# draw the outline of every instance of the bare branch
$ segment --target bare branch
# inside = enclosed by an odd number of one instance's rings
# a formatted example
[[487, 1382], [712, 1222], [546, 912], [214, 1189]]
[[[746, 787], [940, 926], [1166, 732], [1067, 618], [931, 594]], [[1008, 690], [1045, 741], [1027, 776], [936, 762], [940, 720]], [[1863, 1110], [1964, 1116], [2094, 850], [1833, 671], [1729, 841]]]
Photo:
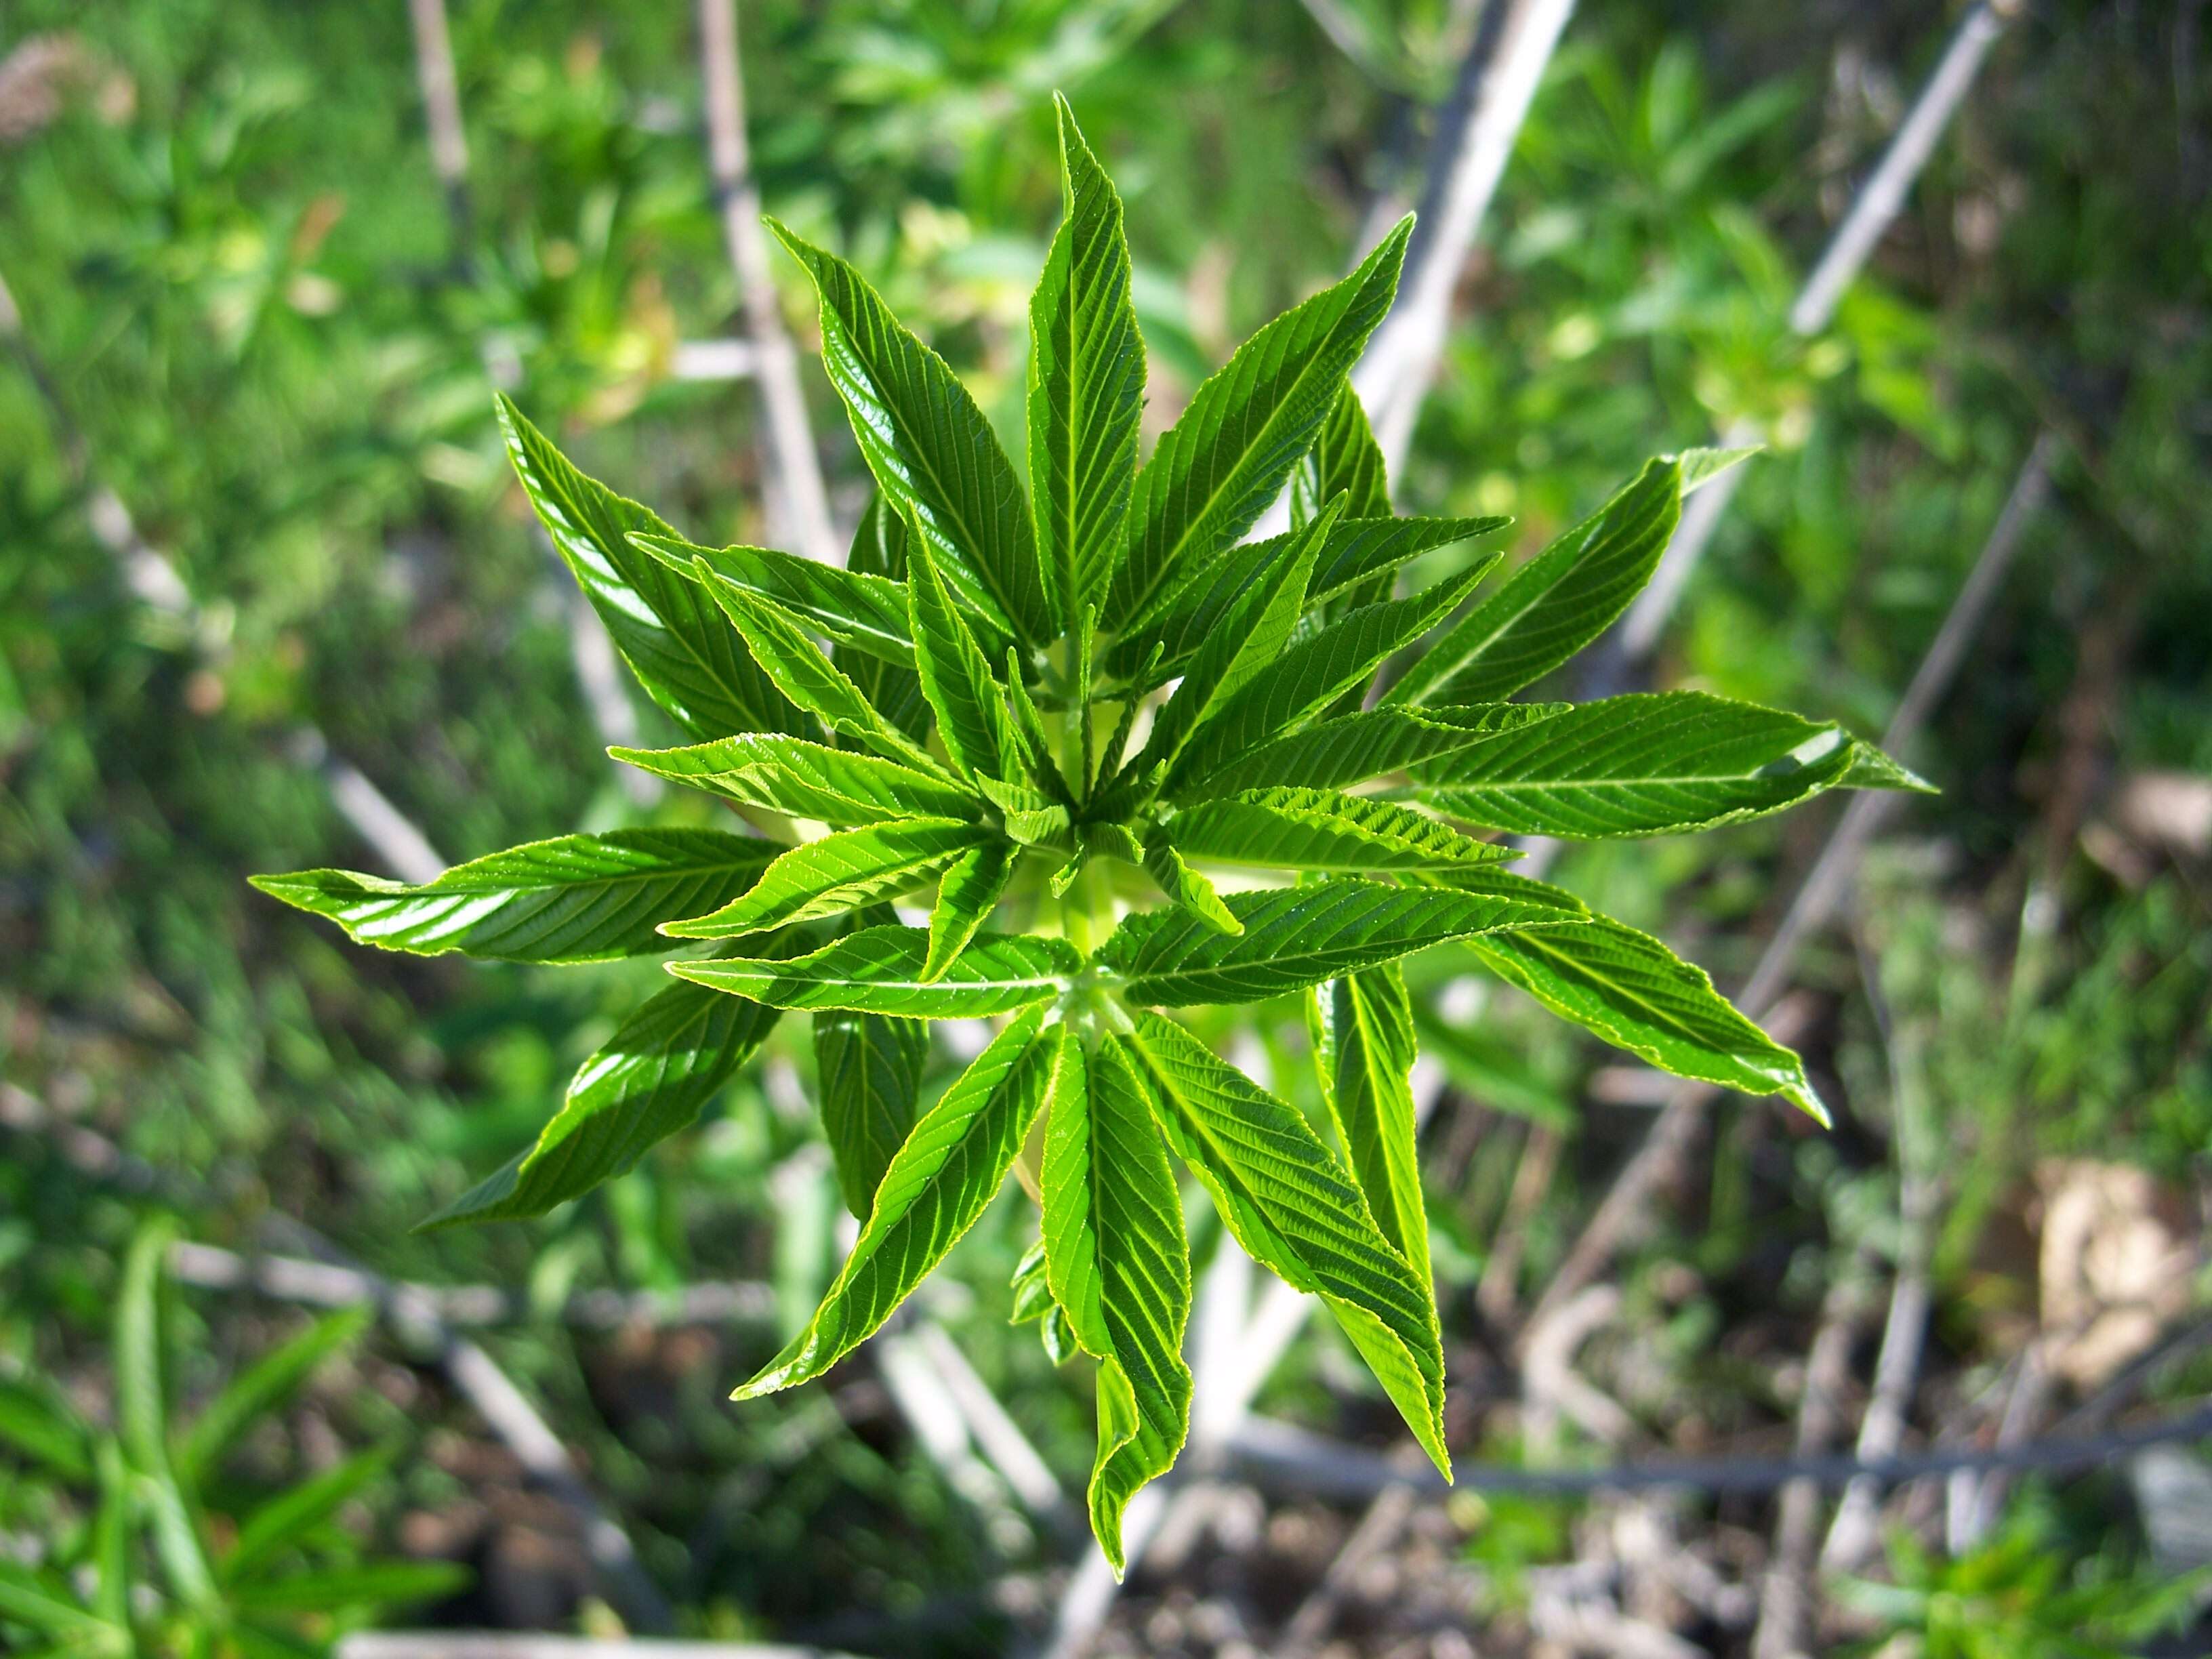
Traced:
[[836, 535], [798, 372], [797, 356], [778, 310], [767, 244], [761, 225], [762, 198], [750, 164], [734, 0], [699, 0], [698, 10], [712, 177], [728, 254], [736, 276], [755, 352], [754, 372], [777, 472], [781, 501], [799, 551], [823, 562], [840, 563], [843, 552]]
[[419, 82], [423, 100], [433, 169], [443, 193], [454, 235], [456, 258], [465, 258], [472, 236], [473, 215], [467, 179], [468, 152], [444, 0], [409, 0]]
[[1371, 338], [1352, 377], [1394, 477], [1401, 471], [1421, 404], [1433, 380], [1448, 332], [1452, 295], [1554, 47], [1573, 8], [1573, 0], [1491, 0], [1440, 121], [1413, 237], [1395, 303]]

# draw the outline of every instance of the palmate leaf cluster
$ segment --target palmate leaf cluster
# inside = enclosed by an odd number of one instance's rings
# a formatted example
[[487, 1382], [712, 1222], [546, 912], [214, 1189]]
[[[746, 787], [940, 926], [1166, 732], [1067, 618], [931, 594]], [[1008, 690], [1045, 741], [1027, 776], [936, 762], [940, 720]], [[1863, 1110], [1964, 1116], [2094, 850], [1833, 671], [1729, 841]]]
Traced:
[[[823, 362], [878, 490], [842, 569], [763, 548], [705, 548], [571, 467], [516, 409], [501, 405], [513, 459], [545, 524], [642, 684], [693, 743], [617, 758], [729, 801], [754, 833], [653, 828], [552, 839], [460, 866], [422, 887], [327, 870], [263, 879], [266, 890], [386, 948], [564, 963], [702, 945], [585, 1066], [538, 1141], [438, 1219], [532, 1216], [589, 1188], [690, 1121], [787, 1012], [811, 1012], [823, 1125], [860, 1235], [816, 1316], [739, 1397], [816, 1377], [876, 1330], [981, 1213], [1018, 1162], [1041, 1207], [1040, 1237], [1015, 1283], [1016, 1316], [1041, 1319], [1048, 1348], [1097, 1361], [1099, 1437], [1091, 1511], [1111, 1558], [1129, 1495], [1170, 1465], [1186, 1434], [1192, 1383], [1182, 1354], [1191, 1280], [1176, 1165], [1194, 1176], [1239, 1245], [1327, 1307], [1440, 1468], [1443, 1379], [1408, 1083], [1414, 1024], [1397, 959], [1451, 941], [1571, 1022], [1679, 1074], [1820, 1108], [1802, 1067], [1663, 945], [1511, 869], [1512, 850], [1480, 832], [1600, 838], [1683, 832], [1775, 811], [1833, 786], [1911, 787], [1911, 778], [1835, 726], [1691, 691], [1580, 704], [1509, 701], [1594, 639], [1647, 580], [1691, 489], [1733, 458], [1700, 452], [1654, 459], [1596, 512], [1483, 595], [1496, 551], [1401, 595], [1420, 556], [1494, 537], [1505, 520], [1394, 516], [1382, 461], [1346, 375], [1394, 297], [1410, 224], [1400, 224], [1349, 276], [1266, 325], [1206, 383], [1139, 465], [1145, 370], [1118, 197], [1061, 106], [1065, 212], [1032, 303], [1025, 466], [1006, 455], [964, 387], [844, 261], [775, 228], [818, 290]], [[1223, 1060], [1163, 1009], [1305, 998], [1328, 1131]], [[1002, 1020], [973, 1064], [933, 1102], [921, 1097], [928, 1019]], [[1290, 530], [1244, 539], [1287, 489]], [[897, 901], [927, 902], [927, 926], [902, 920]]]

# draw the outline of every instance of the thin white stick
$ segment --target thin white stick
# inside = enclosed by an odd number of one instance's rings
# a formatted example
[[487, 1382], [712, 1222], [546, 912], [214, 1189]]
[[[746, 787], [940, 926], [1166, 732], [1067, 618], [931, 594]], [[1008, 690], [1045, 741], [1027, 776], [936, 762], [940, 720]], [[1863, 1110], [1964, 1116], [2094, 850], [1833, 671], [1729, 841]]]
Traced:
[[[2016, 5], [1982, 0], [1963, 18], [1938, 64], [1872, 174], [1869, 177], [1801, 289], [1789, 315], [1790, 327], [1802, 337], [1825, 329], [1839, 301], [1893, 222]], [[1717, 477], [1693, 497], [1652, 577], [1624, 619], [1616, 637], [1619, 653], [1628, 664], [1649, 658], [1741, 480], [1741, 467]], [[1739, 422], [1720, 440], [1725, 447], [1758, 441], [1757, 428]]]
[[433, 168], [443, 192], [457, 239], [456, 255], [464, 256], [472, 220], [467, 180], [468, 153], [444, 0], [410, 0], [409, 7]]
[[1557, 42], [1573, 9], [1574, 0], [1492, 0], [1444, 112], [1407, 265], [1393, 308], [1370, 338], [1352, 381], [1369, 413], [1392, 477], [1401, 471], [1419, 412], [1436, 374], [1448, 332], [1452, 295]]
[[779, 477], [778, 498], [790, 519], [788, 532], [805, 556], [827, 563], [842, 563], [843, 550], [836, 534], [798, 371], [797, 356], [778, 310], [766, 239], [761, 225], [762, 201], [749, 157], [737, 26], [732, 0], [699, 0], [698, 11], [712, 174], [727, 252], [736, 275], [755, 351], [754, 373]]
[[1065, 1496], [1048, 1464], [945, 1329], [933, 1319], [923, 1319], [916, 1326], [913, 1338], [960, 1413], [977, 1445], [1015, 1495], [1032, 1514], [1055, 1519], [1065, 1510]]

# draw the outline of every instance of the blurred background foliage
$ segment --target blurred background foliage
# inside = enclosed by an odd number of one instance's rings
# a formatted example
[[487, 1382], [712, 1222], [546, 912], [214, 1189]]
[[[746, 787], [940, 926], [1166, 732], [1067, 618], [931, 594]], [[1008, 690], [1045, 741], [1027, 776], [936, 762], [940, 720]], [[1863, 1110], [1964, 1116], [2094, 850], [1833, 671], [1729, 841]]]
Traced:
[[[428, 162], [405, 7], [301, 7], [280, 0], [8, 0], [0, 5], [0, 264], [33, 354], [0, 370], [0, 1076], [161, 1170], [190, 1177], [184, 1233], [243, 1244], [270, 1215], [307, 1218], [380, 1271], [432, 1283], [499, 1282], [544, 1315], [489, 1340], [541, 1404], [695, 1635], [806, 1632], [873, 1651], [995, 1651], [1011, 1638], [994, 1577], [1067, 1553], [1050, 1529], [970, 1523], [971, 1508], [891, 1413], [863, 1357], [845, 1384], [742, 1409], [726, 1383], [775, 1345], [835, 1269], [841, 1211], [806, 1111], [799, 1043], [627, 1177], [534, 1224], [415, 1237], [407, 1229], [503, 1159], [656, 968], [542, 970], [388, 957], [346, 946], [247, 890], [243, 872], [367, 858], [289, 735], [312, 720], [453, 858], [640, 815], [599, 754], [570, 657], [568, 609], [499, 453], [495, 385], [508, 388], [582, 465], [702, 542], [767, 537], [754, 395], [674, 375], [678, 346], [727, 336], [738, 295], [720, 249], [687, 9], [459, 0], [452, 7], [471, 169], [466, 215], [450, 216]], [[2039, 1321], [2036, 1234], [2063, 1160], [2125, 1167], [2148, 1182], [2193, 1261], [2212, 1118], [2212, 131], [2202, 6], [2035, 0], [1998, 50], [1869, 274], [1808, 340], [1784, 316], [1802, 274], [1939, 46], [1924, 5], [1693, 0], [1585, 9], [1554, 60], [1462, 284], [1443, 370], [1399, 485], [1402, 507], [1511, 514], [1540, 546], [1649, 455], [1740, 420], [1763, 433], [1759, 460], [1690, 592], [1659, 667], [1663, 683], [1705, 685], [1878, 732], [1958, 588], [2033, 434], [2058, 435], [2057, 485], [1966, 671], [1917, 753], [1942, 799], [1916, 805], [1870, 869], [1850, 926], [1820, 941], [1806, 1045], [1843, 1127], [1803, 1133], [1767, 1103], [1725, 1107], [1691, 1203], [1623, 1265], [1626, 1402], [1655, 1443], [1766, 1432], [1789, 1419], [1774, 1374], [1801, 1352], [1825, 1288], [1855, 1253], [1897, 1249], [1892, 1144], [1908, 1097], [1941, 1151], [1931, 1372], [1960, 1398], [1988, 1388]], [[743, 8], [750, 127], [765, 200], [856, 260], [1018, 438], [1027, 294], [1059, 208], [1048, 93], [1065, 88], [1127, 199], [1156, 430], [1252, 327], [1343, 269], [1376, 204], [1413, 194], [1436, 105], [1480, 9], [1464, 0], [761, 0]], [[224, 1542], [246, 1498], [379, 1459], [331, 1511], [351, 1542], [388, 1556], [460, 1563], [441, 1623], [602, 1624], [573, 1528], [448, 1392], [434, 1367], [366, 1337], [281, 1400], [200, 1518]], [[1501, 996], [1425, 1006], [1428, 1041], [1459, 1088], [1431, 1141], [1441, 1288], [1469, 1445], [1509, 1455], [1498, 1358], [1470, 1295], [1504, 1241], [1537, 1286], [1647, 1117], [1615, 1058]], [[0, 1375], [42, 1389], [88, 1425], [112, 1422], [131, 1241], [173, 1206], [84, 1176], [43, 1137], [0, 1131]], [[1572, 854], [1567, 878], [1737, 981], [1826, 824], [1820, 813], [1698, 838]], [[1947, 1563], [1908, 1545], [1856, 1603], [1863, 1632], [1930, 1632], [1958, 1583], [2008, 1596], [2086, 1595], [2150, 1569], [2105, 1476], [2082, 1503], [2031, 1485], [1986, 1559]], [[1089, 1387], [1005, 1324], [1007, 1276], [1035, 1224], [1003, 1200], [957, 1257], [935, 1309], [1063, 1477], [1085, 1466]], [[80, 1469], [0, 1449], [0, 1556], [15, 1538], [104, 1549], [101, 1485], [127, 1458], [95, 1448]], [[774, 1317], [751, 1324], [575, 1334], [550, 1317], [574, 1289], [761, 1280]], [[305, 1316], [215, 1291], [177, 1297], [192, 1333], [164, 1386], [181, 1424]], [[1461, 1520], [1500, 1632], [1515, 1627], [1513, 1584], [1578, 1549], [1572, 1506], [1503, 1504]], [[136, 601], [87, 524], [89, 489], [110, 486], [203, 607], [196, 632]], [[1382, 1422], [1324, 1338], [1295, 1357], [1267, 1401], [1306, 1420], [1371, 1432]], [[849, 521], [862, 468], [812, 384], [833, 495]], [[1271, 1011], [1252, 1053], [1302, 1087], [1294, 1006]], [[1557, 1166], [1517, 1204], [1516, 1173], [1540, 1135]], [[779, 267], [786, 315], [811, 337], [795, 270]], [[1448, 951], [1413, 976], [1441, 988], [1464, 969]]]

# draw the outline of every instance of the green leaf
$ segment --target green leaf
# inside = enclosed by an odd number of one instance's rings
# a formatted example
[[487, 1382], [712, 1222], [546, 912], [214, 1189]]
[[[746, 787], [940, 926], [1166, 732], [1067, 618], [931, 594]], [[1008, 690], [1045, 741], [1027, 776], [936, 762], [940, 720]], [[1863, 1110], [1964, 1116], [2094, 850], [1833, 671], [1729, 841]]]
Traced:
[[1674, 459], [1681, 474], [1680, 493], [1685, 497], [1744, 460], [1761, 452], [1764, 445], [1754, 445], [1729, 448], [1699, 447], [1681, 451]]
[[231, 1379], [199, 1413], [178, 1442], [174, 1462], [181, 1479], [198, 1486], [212, 1474], [220, 1460], [252, 1426], [290, 1401], [328, 1360], [354, 1343], [373, 1322], [373, 1310], [356, 1308], [338, 1310], [317, 1320], [307, 1329], [271, 1350]]
[[690, 1124], [716, 1092], [764, 1041], [779, 1017], [775, 1010], [696, 985], [672, 985], [638, 1006], [600, 1048], [582, 1064], [568, 1086], [562, 1108], [525, 1152], [421, 1224], [420, 1231], [455, 1223], [514, 1219], [540, 1215], [631, 1168], [648, 1148]]
[[1239, 541], [1275, 496], [1326, 421], [1352, 365], [1395, 295], [1411, 222], [1401, 222], [1351, 276], [1263, 326], [1201, 387], [1137, 476], [1128, 549], [1109, 591], [1102, 622], [1120, 632], [1184, 571]]
[[130, 1645], [130, 1632], [110, 1624], [84, 1608], [67, 1580], [56, 1571], [34, 1570], [0, 1557], [0, 1615], [45, 1633], [66, 1637], [73, 1646], [94, 1651], [123, 1651]]
[[1441, 943], [1506, 927], [1540, 926], [1562, 918], [1557, 908], [1522, 901], [1449, 890], [1402, 889], [1345, 877], [1294, 888], [1228, 895], [1224, 902], [1245, 931], [1226, 937], [1180, 910], [1130, 914], [1096, 955], [1095, 963], [1121, 975], [1122, 995], [1134, 1003], [1164, 1006], [1255, 1001], [1382, 963]]
[[1054, 1044], [1036, 1041], [1044, 1013], [1032, 1009], [1013, 1020], [920, 1120], [886, 1170], [865, 1226], [832, 1286], [807, 1326], [775, 1358], [732, 1395], [747, 1400], [796, 1385], [820, 1375], [873, 1333], [977, 1218], [999, 1188], [1042, 1103]]
[[682, 748], [653, 750], [614, 746], [607, 751], [612, 757], [675, 781], [710, 791], [750, 806], [840, 826], [873, 823], [907, 817], [977, 818], [983, 803], [942, 777], [877, 757], [843, 751], [799, 738], [781, 736], [739, 736]]
[[1158, 885], [1173, 902], [1215, 932], [1232, 935], [1243, 933], [1243, 924], [1224, 902], [1210, 880], [1187, 863], [1167, 832], [1157, 826], [1144, 845], [1144, 865]]
[[393, 1460], [397, 1447], [389, 1445], [356, 1454], [258, 1506], [241, 1521], [234, 1544], [221, 1563], [223, 1579], [234, 1583], [252, 1577], [282, 1554], [283, 1550], [334, 1515], [344, 1504], [385, 1474]]
[[1167, 842], [1186, 856], [1244, 865], [1311, 872], [1449, 870], [1516, 856], [1509, 848], [1473, 839], [1430, 817], [1390, 802], [1319, 789], [1281, 787], [1252, 791], [1200, 804], [1176, 815], [1164, 828]]
[[1826, 1127], [1830, 1120], [1796, 1054], [1776, 1043], [1719, 994], [1704, 970], [1677, 957], [1662, 942], [1608, 918], [1593, 915], [1588, 921], [1467, 941], [1486, 967], [1558, 1014], [1668, 1073], [1753, 1095], [1782, 1094]]
[[1079, 1345], [1101, 1361], [1097, 1393], [1098, 1444], [1088, 1493], [1092, 1529], [1117, 1576], [1122, 1569], [1121, 1517], [1132, 1496], [1170, 1467], [1188, 1433], [1193, 1379], [1181, 1353], [1191, 1302], [1189, 1260], [1179, 1195], [1144, 1081], [1120, 1043], [1109, 1041], [1054, 1092], [1043, 1158], [1043, 1235], [1049, 1285]]
[[938, 733], [959, 770], [971, 777], [986, 776], [1012, 783], [1021, 774], [1004, 689], [999, 685], [980, 647], [954, 607], [925, 540], [910, 542], [908, 592], [921, 687], [938, 719]]
[[1388, 519], [1392, 512], [1385, 458], [1375, 437], [1358, 392], [1347, 383], [1342, 386], [1313, 444], [1291, 476], [1291, 507], [1294, 522], [1310, 522], [1327, 502], [1341, 494], [1347, 497], [1347, 517], [1353, 519]]
[[1098, 605], [1123, 542], [1135, 472], [1146, 363], [1131, 295], [1131, 265], [1119, 196], [1085, 142], [1065, 100], [1055, 96], [1062, 166], [1064, 216], [1030, 304], [1030, 356], [1028, 374], [1028, 460], [1038, 549], [1060, 632], [1073, 639], [1085, 634], [1085, 613]]
[[1018, 635], [1032, 650], [1054, 637], [1022, 486], [984, 415], [945, 362], [898, 323], [879, 297], [846, 261], [804, 242], [771, 218], [769, 227], [808, 271], [819, 295], [823, 366], [848, 410], [857, 444], [884, 494], [912, 513], [946, 578], [1001, 635]]
[[929, 933], [921, 928], [878, 927], [854, 933], [806, 956], [786, 961], [735, 959], [666, 963], [667, 970], [679, 977], [778, 1007], [800, 1009], [842, 1008], [930, 1018], [978, 1017], [1000, 1013], [1054, 998], [1066, 989], [1081, 964], [1076, 951], [1064, 939], [1012, 934], [980, 934], [933, 980], [924, 977]]
[[1200, 643], [1175, 691], [1158, 711], [1147, 744], [1130, 770], [1151, 765], [1171, 765], [1213, 712], [1278, 661], [1297, 623], [1312, 563], [1340, 507], [1332, 506], [1290, 546], [1264, 580], [1251, 586], [1225, 615], [1220, 625]]
[[1389, 691], [1388, 702], [1484, 702], [1504, 698], [1561, 665], [1605, 629], [1648, 581], [1679, 521], [1682, 471], [1676, 461], [1656, 458], [1593, 516], [1557, 538], [1446, 635]]
[[1864, 789], [1883, 789], [1919, 793], [1936, 794], [1942, 793], [1938, 787], [1902, 765], [1875, 745], [1853, 740], [1847, 766], [1838, 781], [1839, 787]]
[[661, 923], [660, 933], [680, 939], [732, 938], [832, 915], [897, 895], [933, 878], [986, 838], [979, 824], [950, 818], [916, 818], [849, 829], [786, 850], [769, 866], [750, 891], [709, 914]]
[[1470, 708], [1380, 708], [1333, 717], [1262, 744], [1205, 775], [1176, 780], [1165, 793], [1171, 800], [1185, 803], [1270, 787], [1337, 787], [1352, 785], [1441, 757], [1494, 735], [1553, 715], [1569, 705], [1499, 703]]
[[1024, 782], [1003, 783], [987, 776], [975, 780], [980, 791], [999, 811], [1001, 827], [1008, 838], [1023, 846], [1065, 846], [1067, 841], [1072, 819], [1066, 805]]
[[0, 1379], [0, 1439], [64, 1480], [82, 1482], [92, 1478], [92, 1431], [58, 1389], [45, 1381]]
[[[1105, 656], [1108, 673], [1145, 690], [1166, 680], [1221, 625], [1227, 612], [1255, 582], [1265, 579], [1302, 538], [1302, 528], [1241, 546], [1187, 573], [1184, 581], [1155, 605], [1152, 617], [1136, 620]], [[1323, 539], [1304, 596], [1309, 607], [1343, 594], [1365, 605], [1389, 597], [1380, 579], [1422, 554], [1502, 528], [1511, 521], [1501, 519], [1343, 518], [1336, 519]], [[1160, 661], [1148, 669], [1144, 658], [1157, 644]], [[1480, 568], [1487, 571], [1500, 556], [1486, 555]]]
[[1365, 682], [1388, 657], [1420, 637], [1459, 604], [1485, 573], [1479, 568], [1410, 597], [1360, 607], [1279, 653], [1234, 696], [1219, 704], [1170, 773], [1170, 786], [1178, 775], [1197, 776], [1216, 770], [1279, 732], [1294, 726]]
[[319, 1612], [352, 1607], [388, 1607], [441, 1600], [469, 1584], [470, 1571], [456, 1563], [425, 1560], [373, 1563], [316, 1569], [279, 1578], [237, 1585], [231, 1593], [234, 1602], [243, 1612]]
[[702, 829], [663, 828], [566, 836], [513, 848], [449, 869], [428, 884], [416, 885], [345, 871], [319, 870], [249, 878], [255, 888], [300, 909], [336, 921], [356, 942], [423, 956], [453, 952], [501, 961], [572, 963], [640, 954], [663, 945], [655, 925], [663, 918], [720, 906], [750, 890], [781, 849], [779, 843]]
[[1443, 1364], [1439, 1324], [1431, 1284], [1384, 1236], [1356, 1184], [1297, 1111], [1216, 1056], [1187, 1030], [1156, 1013], [1140, 1012], [1132, 1034], [1121, 1038], [1146, 1075], [1170, 1143], [1202, 1182], [1240, 1246], [1297, 1289], [1320, 1296], [1367, 1362], [1425, 1450], [1449, 1478], [1449, 1459], [1443, 1440]]
[[1018, 848], [1006, 841], [991, 840], [964, 853], [945, 874], [930, 919], [928, 947], [922, 973], [924, 980], [938, 980], [967, 945], [998, 903], [1013, 873]]
[[511, 460], [551, 539], [647, 694], [685, 730], [702, 739], [748, 732], [800, 732], [805, 720], [755, 665], [715, 605], [699, 585], [630, 544], [630, 534], [673, 537], [671, 527], [646, 508], [578, 472], [502, 393], [496, 404]]
[[824, 1010], [811, 1021], [821, 1114], [847, 1206], [857, 1218], [866, 1222], [884, 1171], [913, 1129], [929, 1046], [927, 1026], [921, 1021], [876, 1014]]
[[887, 757], [927, 773], [942, 769], [932, 756], [868, 702], [859, 688], [801, 629], [794, 619], [772, 603], [732, 584], [713, 584], [713, 599], [745, 640], [757, 662], [793, 703], [819, 717], [826, 726]]
[[1698, 691], [1631, 695], [1587, 703], [1450, 755], [1416, 773], [1416, 793], [1439, 810], [1476, 823], [1512, 832], [1586, 839], [1654, 835], [1708, 828], [1781, 810], [1839, 782], [1851, 762], [1856, 745], [1838, 727]]
[[1355, 1176], [1382, 1234], [1407, 1261], [1422, 1285], [1431, 1283], [1430, 1249], [1416, 1146], [1417, 1127], [1409, 1075], [1418, 1048], [1411, 1006], [1400, 971], [1390, 964], [1333, 981], [1323, 992], [1332, 1072], [1328, 1103]]
[[139, 1225], [125, 1255], [116, 1294], [112, 1343], [117, 1427], [125, 1452], [135, 1471], [148, 1474], [166, 1474], [169, 1468], [167, 1434], [167, 1411], [163, 1360], [161, 1298], [166, 1255], [175, 1230], [167, 1220], [152, 1219]]
[[838, 644], [910, 669], [915, 660], [906, 598], [900, 582], [777, 550], [739, 545], [712, 550], [675, 537], [633, 533], [630, 541], [684, 579], [705, 583], [710, 592], [723, 585], [768, 601]]

